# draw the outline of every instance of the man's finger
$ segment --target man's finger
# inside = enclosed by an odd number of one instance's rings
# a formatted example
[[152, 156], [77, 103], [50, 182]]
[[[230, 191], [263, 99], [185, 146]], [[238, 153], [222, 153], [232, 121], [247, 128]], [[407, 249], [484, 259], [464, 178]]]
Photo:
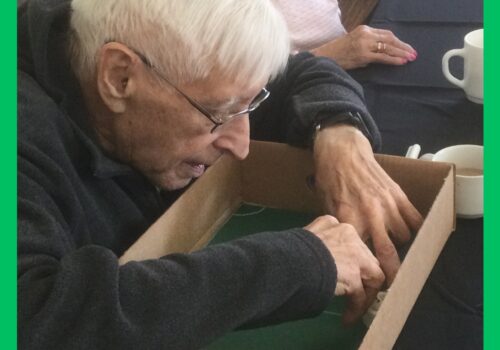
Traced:
[[[385, 280], [385, 276], [379, 265], [377, 260], [377, 264], [370, 264], [366, 266], [362, 266], [361, 277], [366, 296], [366, 302], [365, 307], [368, 308], [372, 304], [376, 297], [378, 292], [382, 287]], [[372, 252], [368, 252], [372, 258], [374, 258]]]
[[339, 221], [334, 216], [328, 215], [324, 215], [319, 217], [318, 217], [312, 222], [308, 225], [304, 227], [306, 230], [313, 231], [319, 231], [326, 230], [330, 228], [335, 225], [339, 224]]
[[353, 288], [348, 295], [348, 300], [346, 309], [343, 314], [342, 321], [344, 325], [350, 325], [354, 323], [358, 318], [362, 316], [366, 309], [366, 303], [367, 297], [360, 278], [351, 286]]
[[[346, 324], [350, 324], [358, 319], [362, 315], [375, 299], [378, 292], [383, 284], [385, 277], [377, 261], [373, 255], [363, 243], [362, 245], [366, 250], [360, 253], [358, 257], [360, 272], [360, 279], [358, 283], [350, 294], [350, 298], [347, 310], [343, 317], [343, 322]], [[362, 285], [358, 285], [360, 281]], [[364, 289], [361, 292], [360, 288]]]
[[420, 228], [424, 220], [422, 216], [416, 208], [415, 208], [408, 200], [407, 205], [400, 206], [400, 212], [402, 216], [410, 228], [413, 232], [417, 232]]
[[375, 218], [372, 223], [373, 231], [371, 236], [374, 249], [375, 249], [375, 254], [379, 261], [386, 278], [387, 285], [390, 286], [394, 279], [401, 264], [397, 251], [387, 232], [384, 224], [379, 218]]
[[390, 221], [387, 226], [390, 228], [391, 235], [395, 242], [399, 245], [403, 244], [407, 242], [411, 239], [411, 230], [402, 216], [398, 207], [394, 204], [391, 209], [389, 213], [390, 217]]

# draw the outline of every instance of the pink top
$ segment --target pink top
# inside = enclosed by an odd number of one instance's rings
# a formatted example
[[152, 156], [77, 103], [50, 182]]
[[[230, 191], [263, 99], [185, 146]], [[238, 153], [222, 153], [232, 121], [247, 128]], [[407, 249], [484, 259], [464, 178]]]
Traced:
[[337, 0], [273, 0], [274, 4], [282, 13], [287, 23], [290, 34], [292, 50], [293, 52], [310, 50], [320, 46], [334, 39], [347, 33], [341, 22], [341, 14]]

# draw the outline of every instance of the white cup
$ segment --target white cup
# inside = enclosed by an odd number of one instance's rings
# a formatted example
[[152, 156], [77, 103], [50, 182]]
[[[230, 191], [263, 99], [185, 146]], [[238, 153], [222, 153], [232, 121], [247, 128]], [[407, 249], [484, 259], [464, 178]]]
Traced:
[[[445, 76], [451, 83], [458, 86], [464, 90], [467, 98], [473, 102], [483, 104], [483, 29], [479, 29], [468, 33], [464, 39], [464, 47], [460, 49], [454, 49], [446, 52], [442, 59], [442, 69]], [[454, 56], [461, 56], [464, 60], [464, 75], [462, 80], [458, 79], [449, 72], [449, 59]]]
[[[483, 216], [483, 146], [466, 144], [451, 146], [443, 149], [434, 154], [425, 154], [419, 159], [443, 162], [454, 163], [456, 167], [456, 211], [457, 217], [466, 218], [478, 218]], [[414, 150], [421, 147], [417, 145], [412, 145], [409, 149], [406, 157], [417, 158], [419, 153]]]

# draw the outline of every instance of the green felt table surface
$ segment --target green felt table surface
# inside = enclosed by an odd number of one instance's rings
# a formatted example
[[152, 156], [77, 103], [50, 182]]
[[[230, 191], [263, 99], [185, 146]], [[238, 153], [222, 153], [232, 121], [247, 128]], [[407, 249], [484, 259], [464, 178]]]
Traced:
[[[260, 349], [285, 349], [289, 350], [298, 349], [316, 350], [327, 349], [357, 349], [366, 332], [366, 328], [361, 321], [349, 328], [343, 327], [341, 323], [341, 315], [344, 308], [344, 298], [333, 298], [329, 306], [318, 317], [250, 330], [234, 331], [222, 337], [210, 345], [207, 349], [214, 350], [235, 349], [239, 350]], [[258, 232], [280, 230], [296, 227], [302, 227], [308, 224], [316, 217], [312, 214], [292, 212], [284, 210], [260, 207], [244, 204], [239, 209], [214, 237], [210, 244], [220, 243]]]

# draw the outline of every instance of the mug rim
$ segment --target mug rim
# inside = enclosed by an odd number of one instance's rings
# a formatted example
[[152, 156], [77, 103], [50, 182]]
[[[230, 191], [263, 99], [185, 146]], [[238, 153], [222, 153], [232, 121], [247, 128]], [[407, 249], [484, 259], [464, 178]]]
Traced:
[[[472, 31], [466, 34], [464, 40], [467, 44], [473, 47], [481, 49], [484, 49], [484, 30], [485, 29], [481, 28]], [[481, 32], [481, 45], [476, 44], [477, 39], [475, 37], [479, 35], [479, 32]]]
[[[484, 157], [484, 146], [482, 145], [468, 144], [460, 144], [458, 145], [454, 145], [443, 148], [435, 153], [432, 157], [433, 162], [434, 161], [443, 162], [454, 163], [453, 161], [449, 160], [439, 160], [435, 158], [439, 156], [446, 152], [453, 151], [457, 149], [473, 149], [477, 151], [481, 150], [483, 154], [483, 159]], [[454, 174], [457, 176], [463, 178], [477, 178], [484, 177], [484, 174], [478, 175], [462, 175]], [[484, 172], [484, 163], [482, 169]]]

